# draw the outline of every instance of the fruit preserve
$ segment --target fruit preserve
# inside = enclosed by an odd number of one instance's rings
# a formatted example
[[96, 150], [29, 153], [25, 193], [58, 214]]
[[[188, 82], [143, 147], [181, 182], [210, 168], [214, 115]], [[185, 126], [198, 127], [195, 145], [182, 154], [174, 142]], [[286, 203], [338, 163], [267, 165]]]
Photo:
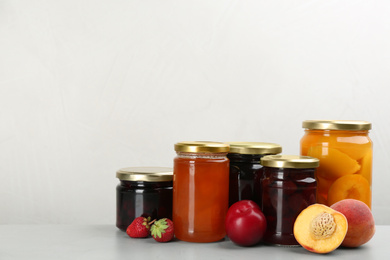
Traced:
[[321, 162], [316, 172], [317, 185], [317, 202], [323, 204], [330, 206], [338, 201], [349, 198], [359, 200], [365, 202], [371, 209], [372, 165], [372, 143], [367, 133], [371, 128], [371, 123], [364, 121], [307, 120], [302, 123], [305, 133], [301, 140], [301, 154], [318, 158]]
[[116, 204], [117, 213], [116, 216], [116, 226], [124, 232], [127, 228], [136, 217], [143, 216], [149, 216], [153, 219], [166, 217], [171, 219], [172, 215], [172, 202], [173, 180], [173, 172], [172, 168], [158, 167], [132, 167], [128, 168], [124, 168], [117, 171], [116, 175], [120, 182], [117, 187]]
[[299, 245], [294, 237], [293, 230], [293, 226], [296, 219], [300, 212], [308, 206], [316, 202], [316, 188], [315, 171], [319, 163], [318, 159], [306, 156], [284, 155], [270, 155], [261, 158], [261, 163], [264, 167], [261, 179], [262, 198], [262, 202], [260, 206], [267, 220], [267, 229], [263, 239], [265, 243], [278, 245], [289, 246]]
[[266, 155], [269, 155], [281, 153], [282, 147], [278, 144], [258, 142], [229, 142], [230, 150], [227, 156], [230, 160], [229, 185], [229, 206], [240, 200], [250, 200], [254, 201], [259, 205], [261, 200], [260, 193], [260, 182], [259, 180], [262, 166], [260, 163], [260, 158]]
[[175, 236], [181, 240], [191, 242], [214, 242], [225, 238], [225, 218], [228, 208], [229, 186], [229, 161], [226, 156], [229, 149], [229, 145], [224, 143], [210, 142], [181, 142], [175, 144], [175, 148], [177, 155], [174, 160], [173, 204], [173, 220], [175, 227]]

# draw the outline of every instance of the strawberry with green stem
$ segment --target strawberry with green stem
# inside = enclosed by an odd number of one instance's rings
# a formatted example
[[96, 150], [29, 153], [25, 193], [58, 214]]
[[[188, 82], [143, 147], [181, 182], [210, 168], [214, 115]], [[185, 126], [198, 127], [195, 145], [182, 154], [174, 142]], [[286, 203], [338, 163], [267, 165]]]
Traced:
[[141, 216], [134, 219], [133, 221], [128, 227], [126, 231], [126, 232], [130, 237], [135, 238], [145, 238], [149, 236], [150, 228], [150, 223], [149, 225], [150, 217], [146, 218]]
[[173, 223], [170, 219], [166, 218], [164, 218], [154, 222], [150, 229], [152, 237], [157, 241], [160, 242], [167, 242], [173, 239], [174, 235], [174, 228]]

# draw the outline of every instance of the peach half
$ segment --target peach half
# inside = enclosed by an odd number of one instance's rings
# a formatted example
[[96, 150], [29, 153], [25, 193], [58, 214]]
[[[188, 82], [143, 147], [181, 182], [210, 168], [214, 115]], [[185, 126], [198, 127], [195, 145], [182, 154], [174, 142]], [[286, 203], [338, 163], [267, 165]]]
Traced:
[[335, 181], [330, 188], [328, 192], [328, 204], [332, 205], [337, 202], [346, 199], [355, 199], [364, 202], [367, 206], [371, 208], [371, 190], [370, 185], [366, 178], [359, 174], [355, 174], [351, 175], [347, 175], [340, 178]]
[[358, 162], [350, 157], [346, 154], [341, 152], [336, 149], [328, 147], [314, 146], [308, 149], [308, 155], [320, 159], [320, 165], [318, 169], [317, 175], [325, 174], [322, 177], [332, 180], [335, 180], [345, 175], [353, 174], [360, 170], [360, 166]]
[[301, 246], [309, 251], [316, 253], [325, 254], [331, 252], [339, 247], [343, 241], [347, 233], [348, 227], [348, 223], [346, 217], [341, 213], [329, 207], [322, 204], [313, 204], [304, 209], [298, 216], [294, 224], [293, 232], [295, 238]]

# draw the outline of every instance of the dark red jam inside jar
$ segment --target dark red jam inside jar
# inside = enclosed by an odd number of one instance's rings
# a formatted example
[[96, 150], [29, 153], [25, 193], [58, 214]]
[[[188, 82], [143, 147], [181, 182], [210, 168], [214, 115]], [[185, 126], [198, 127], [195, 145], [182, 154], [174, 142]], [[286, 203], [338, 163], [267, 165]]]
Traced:
[[312, 204], [316, 203], [316, 188], [315, 171], [319, 164], [319, 160], [315, 158], [306, 156], [271, 155], [262, 158], [261, 162], [264, 167], [261, 179], [262, 201], [260, 206], [267, 220], [267, 229], [264, 238], [265, 243], [284, 246], [298, 246], [299, 244], [294, 237], [293, 232], [293, 226], [297, 217], [303, 209]]
[[261, 202], [260, 181], [262, 165], [260, 163], [261, 158], [266, 155], [272, 155], [280, 153], [282, 151], [282, 147], [278, 144], [258, 142], [230, 142], [230, 150], [227, 156], [230, 161], [229, 186], [229, 206], [240, 200], [254, 200], [259, 206]]
[[167, 218], [172, 219], [172, 202], [173, 172], [172, 168], [158, 167], [134, 167], [132, 168], [126, 168], [118, 170], [116, 175], [120, 182], [117, 187], [116, 206], [117, 211], [116, 218], [116, 226], [121, 230], [125, 232], [127, 228], [135, 218], [141, 216], [150, 217], [153, 219]]

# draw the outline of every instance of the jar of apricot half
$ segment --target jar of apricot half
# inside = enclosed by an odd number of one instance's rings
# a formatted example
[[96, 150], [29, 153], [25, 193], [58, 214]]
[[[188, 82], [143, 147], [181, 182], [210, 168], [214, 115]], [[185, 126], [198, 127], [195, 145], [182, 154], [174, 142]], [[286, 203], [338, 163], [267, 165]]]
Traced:
[[301, 154], [314, 157], [320, 159], [320, 165], [316, 171], [317, 189], [317, 202], [323, 204], [330, 206], [338, 201], [349, 198], [359, 200], [365, 202], [371, 209], [372, 193], [372, 142], [369, 137], [369, 131], [371, 128], [371, 123], [364, 121], [336, 120], [305, 120], [302, 125], [305, 130], [305, 134], [301, 140]]

